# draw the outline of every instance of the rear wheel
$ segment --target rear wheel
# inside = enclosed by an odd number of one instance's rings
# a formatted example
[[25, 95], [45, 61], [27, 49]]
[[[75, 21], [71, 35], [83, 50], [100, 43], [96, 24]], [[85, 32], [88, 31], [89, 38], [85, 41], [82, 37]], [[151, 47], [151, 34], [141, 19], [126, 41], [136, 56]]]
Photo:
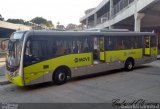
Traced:
[[130, 71], [133, 69], [134, 65], [132, 60], [130, 59], [128, 59], [125, 64], [125, 70]]
[[53, 82], [57, 84], [58, 85], [60, 85], [66, 83], [67, 79], [67, 73], [65, 69], [57, 69], [54, 74], [53, 77]]

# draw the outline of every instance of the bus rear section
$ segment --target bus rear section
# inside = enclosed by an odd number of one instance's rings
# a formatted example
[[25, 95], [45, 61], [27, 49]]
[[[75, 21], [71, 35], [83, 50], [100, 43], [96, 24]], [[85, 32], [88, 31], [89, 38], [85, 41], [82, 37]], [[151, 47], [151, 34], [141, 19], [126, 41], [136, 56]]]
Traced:
[[[111, 36], [103, 37], [99, 37], [99, 42], [98, 40], [99, 46], [98, 44], [99, 48], [97, 49], [99, 52], [99, 59], [100, 63], [102, 63], [107, 64], [105, 68], [108, 67], [110, 67], [105, 70], [110, 69], [122, 68], [125, 67], [125, 69], [130, 70], [135, 66], [139, 66], [138, 65], [147, 63], [152, 62], [155, 60], [156, 60], [157, 53], [157, 49], [156, 38], [154, 34], [150, 35], [151, 34], [131, 34], [127, 33], [121, 34], [123, 33], [118, 33]], [[101, 43], [101, 41], [103, 42], [105, 43]]]

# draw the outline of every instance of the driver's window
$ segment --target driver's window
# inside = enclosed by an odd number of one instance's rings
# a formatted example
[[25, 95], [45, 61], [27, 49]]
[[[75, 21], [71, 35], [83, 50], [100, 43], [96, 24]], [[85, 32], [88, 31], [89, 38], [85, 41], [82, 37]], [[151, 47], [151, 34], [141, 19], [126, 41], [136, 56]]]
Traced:
[[48, 56], [47, 43], [45, 40], [41, 40], [33, 39], [32, 40], [28, 40], [26, 43], [26, 47], [25, 54], [24, 58], [25, 56], [24, 61], [25, 65], [30, 65], [44, 60], [47, 59]]
[[41, 60], [43, 60], [47, 58], [49, 53], [48, 52], [48, 48], [50, 47], [47, 47], [48, 42], [45, 40], [33, 40], [31, 44], [31, 51], [32, 55], [33, 55], [40, 59]]
[[29, 39], [26, 44], [26, 50], [25, 55], [32, 55], [31, 52], [31, 41]]
[[35, 63], [36, 59], [33, 57], [32, 52], [32, 45], [31, 40], [28, 40], [26, 43], [24, 57], [24, 65], [27, 66], [33, 64], [31, 63]]

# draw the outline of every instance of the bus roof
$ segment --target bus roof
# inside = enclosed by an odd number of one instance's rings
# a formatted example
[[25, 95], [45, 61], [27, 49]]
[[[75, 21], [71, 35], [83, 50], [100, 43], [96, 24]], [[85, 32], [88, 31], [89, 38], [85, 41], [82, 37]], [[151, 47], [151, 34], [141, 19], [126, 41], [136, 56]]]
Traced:
[[[108, 32], [104, 31], [105, 32], [97, 31], [61, 31], [45, 30], [29, 30], [27, 31], [22, 31], [24, 32], [28, 35], [26, 36], [31, 35], [29, 36], [34, 35], [39, 35], [44, 36], [42, 35], [53, 36], [76, 36], [74, 37], [78, 36], [76, 37], [81, 36], [142, 36], [146, 35], [153, 36], [155, 35], [155, 33], [149, 32], [134, 32], [130, 31], [124, 32], [123, 31], [121, 32], [117, 31], [119, 32], [116, 31], [112, 32], [113, 31]], [[17, 32], [19, 32], [18, 30]], [[20, 32], [22, 32], [21, 30]]]
[[93, 28], [91, 29], [87, 29], [84, 31], [92, 31], [105, 32], [129, 32], [129, 30], [127, 29], [101, 29]]

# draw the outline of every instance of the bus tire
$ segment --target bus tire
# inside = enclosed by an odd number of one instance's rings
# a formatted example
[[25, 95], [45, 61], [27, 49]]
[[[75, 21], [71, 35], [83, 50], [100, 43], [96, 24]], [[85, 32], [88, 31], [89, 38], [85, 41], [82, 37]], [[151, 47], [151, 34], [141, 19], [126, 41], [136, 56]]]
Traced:
[[133, 60], [131, 59], [127, 59], [125, 63], [125, 69], [126, 71], [130, 71], [133, 70], [134, 64]]
[[66, 83], [67, 79], [67, 73], [65, 69], [60, 68], [58, 69], [54, 72], [53, 78], [53, 82], [58, 85], [62, 85], [62, 84]]

